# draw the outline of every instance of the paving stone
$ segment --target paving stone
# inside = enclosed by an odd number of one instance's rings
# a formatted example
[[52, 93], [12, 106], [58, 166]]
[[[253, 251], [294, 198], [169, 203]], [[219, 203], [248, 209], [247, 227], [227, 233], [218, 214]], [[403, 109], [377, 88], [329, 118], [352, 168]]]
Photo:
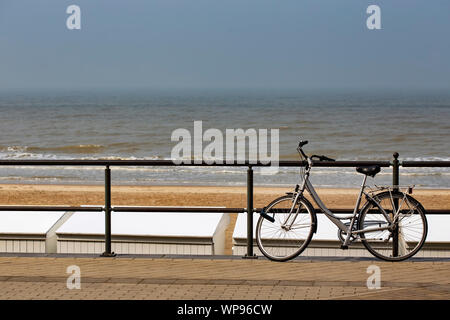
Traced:
[[[285, 263], [277, 263], [262, 259], [250, 260], [220, 257], [220, 259], [190, 259], [178, 257], [164, 258], [153, 257], [103, 258], [96, 257], [0, 256], [0, 299], [143, 299], [219, 299], [223, 300], [244, 299], [393, 299], [450, 299], [450, 260], [434, 261], [430, 260], [395, 263], [391, 263], [374, 260], [328, 260], [324, 259], [298, 260]], [[69, 265], [78, 265], [81, 271], [81, 289], [70, 290], [65, 286], [69, 275], [66, 271]], [[368, 265], [377, 265], [381, 271], [381, 289], [370, 290], [365, 286], [369, 276], [366, 272]]]

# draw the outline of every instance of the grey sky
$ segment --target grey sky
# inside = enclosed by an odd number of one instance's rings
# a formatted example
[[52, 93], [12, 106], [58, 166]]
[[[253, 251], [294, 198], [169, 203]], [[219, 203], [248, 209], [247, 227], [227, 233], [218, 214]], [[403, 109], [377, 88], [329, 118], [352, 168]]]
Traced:
[[[450, 88], [450, 0], [363, 1], [359, 0], [336, 1], [260, 0], [157, 0], [136, 1], [92, 0], [0, 0], [0, 88], [53, 88], [136, 87], [226, 88], [253, 87], [286, 88], [366, 88], [375, 87]], [[69, 32], [66, 27], [66, 8], [72, 4], [80, 5], [82, 12], [82, 30]], [[382, 30], [369, 31], [366, 27], [366, 9], [371, 3], [381, 6]]]

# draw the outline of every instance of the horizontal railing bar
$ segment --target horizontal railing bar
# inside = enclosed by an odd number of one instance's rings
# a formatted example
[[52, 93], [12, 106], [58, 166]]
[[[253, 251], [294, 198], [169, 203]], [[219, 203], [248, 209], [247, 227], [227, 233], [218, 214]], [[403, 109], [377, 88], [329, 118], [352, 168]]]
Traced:
[[102, 207], [97, 207], [93, 206], [88, 207], [68, 206], [18, 206], [13, 205], [9, 206], [0, 206], [0, 211], [79, 211], [96, 212], [100, 212], [104, 210], [104, 208]]
[[401, 164], [401, 166], [406, 167], [450, 167], [450, 161], [402, 161]]
[[[177, 164], [170, 160], [0, 160], [0, 166], [15, 166], [19, 165], [32, 166], [62, 166], [66, 165], [85, 166], [270, 166], [270, 163], [253, 162], [247, 161], [241, 162], [235, 161], [232, 163], [209, 163], [205, 162], [197, 163], [185, 163]], [[371, 165], [378, 165], [382, 167], [388, 167], [392, 164], [388, 161], [372, 161], [369, 160], [365, 161], [314, 161], [314, 166], [323, 167], [349, 167]], [[450, 161], [402, 161], [400, 166], [407, 167], [450, 167]], [[306, 165], [304, 161], [286, 160], [279, 161], [278, 165], [284, 167], [293, 167]]]
[[432, 209], [427, 209], [429, 210], [425, 210], [425, 212], [427, 215], [430, 214], [443, 215], [450, 214], [450, 210], [446, 210]]
[[[346, 209], [338, 208], [340, 209], [328, 209], [334, 214], [343, 214], [352, 215], [353, 213], [354, 208], [350, 208]], [[435, 215], [433, 214], [439, 214], [443, 215], [450, 214], [450, 210], [430, 209], [432, 210], [427, 210], [424, 212], [428, 215], [429, 214]], [[322, 209], [315, 208], [315, 213], [318, 214], [325, 214], [320, 210]], [[374, 209], [370, 209], [369, 212], [375, 213], [379, 213], [379, 210]], [[306, 209], [301, 209], [303, 210], [300, 210], [301, 213], [307, 213]], [[255, 209], [255, 212], [259, 212], [263, 209]], [[407, 210], [401, 210], [401, 212], [406, 213], [409, 211]], [[289, 209], [286, 209], [286, 212], [289, 212]], [[280, 213], [280, 209], [276, 212]]]
[[[138, 207], [130, 206], [120, 206], [111, 208], [113, 212], [169, 212], [192, 213], [243, 213], [248, 210], [245, 208], [230, 208], [212, 207], [208, 208], [204, 207], [148, 207], [143, 206]], [[100, 212], [104, 211], [104, 207], [87, 207], [65, 206], [18, 206], [12, 205], [10, 206], [0, 206], [0, 211], [73, 211], [96, 212]], [[338, 214], [349, 214], [353, 213], [353, 208], [336, 208], [334, 209], [330, 209], [331, 212]], [[426, 211], [426, 214], [439, 214], [443, 215], [450, 214], [450, 210], [431, 209]], [[257, 213], [261, 212], [262, 208], [255, 208], [253, 212]], [[316, 214], [322, 214], [323, 212], [319, 209], [315, 209]]]
[[[255, 162], [251, 161], [234, 161], [231, 163], [211, 163], [203, 161], [200, 163], [185, 163], [177, 164], [171, 160], [0, 160], [0, 166], [16, 166], [20, 165], [25, 166], [65, 166], [69, 165], [80, 166], [271, 166], [271, 163], [263, 163], [259, 161]], [[388, 167], [391, 165], [389, 161], [314, 161], [314, 166], [323, 167], [350, 167], [370, 165], [378, 165], [382, 167]], [[282, 161], [279, 161], [277, 165], [284, 167], [296, 167], [306, 165], [306, 162], [293, 160], [286, 160]]]
[[[271, 163], [263, 163], [259, 161], [255, 162], [251, 161], [238, 161], [236, 160], [231, 163], [219, 162], [211, 163], [203, 161], [200, 163], [184, 163], [178, 164], [171, 160], [72, 160], [68, 159], [66, 160], [0, 160], [0, 166], [64, 166], [68, 165], [81, 166], [194, 166], [241, 166], [245, 167], [252, 166], [271, 166]], [[388, 167], [393, 164], [389, 161], [379, 161], [366, 160], [362, 161], [313, 161], [315, 167], [350, 167], [376, 165], [383, 167]], [[400, 165], [404, 167], [450, 167], [450, 161], [401, 161]], [[304, 166], [307, 162], [294, 160], [283, 160], [278, 162], [278, 166], [283, 167], [291, 167]]]
[[[388, 161], [372, 161], [366, 160], [368, 161], [313, 161], [313, 166], [318, 167], [350, 167], [363, 166], [378, 165], [381, 167], [388, 167], [392, 164]], [[302, 161], [291, 161], [285, 160], [287, 161], [279, 161], [278, 166], [283, 167], [294, 167], [303, 166], [307, 164]]]
[[170, 160], [0, 160], [0, 166], [13, 166], [17, 165], [28, 166], [64, 166], [68, 165], [81, 166], [112, 166], [116, 165], [127, 166], [171, 166], [176, 165]]
[[[236, 160], [231, 163], [211, 163], [203, 161], [200, 163], [185, 163], [177, 164], [171, 160], [71, 160], [0, 160], [0, 166], [16, 166], [20, 165], [27, 166], [64, 166], [68, 165], [81, 166], [195, 166], [272, 166], [268, 163], [245, 161], [240, 162]], [[378, 165], [382, 167], [387, 167], [391, 166], [391, 161], [376, 161], [367, 160], [363, 161], [314, 161], [314, 166], [321, 167], [349, 167], [374, 165]], [[450, 161], [402, 161], [400, 165], [404, 167], [450, 167]], [[303, 166], [307, 163], [303, 161], [291, 160], [281, 160], [277, 165], [281, 167], [292, 167]]]
[[[202, 213], [210, 213], [214, 212], [225, 213], [242, 213], [247, 212], [247, 208], [230, 208], [212, 207], [208, 208], [190, 207], [147, 207], [141, 206], [137, 207], [129, 206], [122, 206], [118, 207], [112, 207], [112, 211], [119, 212], [174, 212], [193, 213], [197, 212]], [[351, 209], [329, 209], [334, 213], [353, 213], [353, 208]], [[261, 212], [263, 208], [255, 208], [252, 210], [256, 213]], [[315, 209], [318, 214], [322, 213], [319, 209]]]
[[122, 206], [118, 207], [112, 207], [112, 212], [170, 212], [193, 213], [234, 213], [245, 212], [247, 208], [228, 208], [212, 207], [208, 208], [200, 207], [202, 208], [194, 207], [178, 207], [180, 208], [174, 207], [135, 207]]

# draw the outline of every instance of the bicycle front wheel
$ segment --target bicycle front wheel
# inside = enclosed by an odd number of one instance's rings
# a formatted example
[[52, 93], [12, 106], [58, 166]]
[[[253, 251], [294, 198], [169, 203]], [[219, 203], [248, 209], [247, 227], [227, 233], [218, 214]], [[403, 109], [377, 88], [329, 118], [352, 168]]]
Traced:
[[266, 208], [265, 213], [274, 219], [274, 223], [262, 216], [258, 220], [256, 228], [256, 238], [257, 244], [262, 254], [271, 260], [278, 261], [285, 261], [296, 257], [307, 247], [311, 239], [316, 226], [316, 218], [314, 210], [311, 204], [304, 198], [298, 199], [294, 205], [294, 196], [287, 195], [279, 198], [270, 203]]
[[[399, 261], [404, 260], [413, 256], [420, 250], [424, 243], [427, 235], [427, 222], [424, 209], [420, 203], [412, 197], [406, 194], [399, 192], [384, 192], [375, 196], [375, 200], [378, 204], [374, 203], [370, 203], [363, 208], [359, 221], [359, 229], [365, 231], [359, 235], [362, 242], [369, 252], [380, 259], [390, 261]], [[388, 228], [383, 230], [375, 230], [378, 228]]]

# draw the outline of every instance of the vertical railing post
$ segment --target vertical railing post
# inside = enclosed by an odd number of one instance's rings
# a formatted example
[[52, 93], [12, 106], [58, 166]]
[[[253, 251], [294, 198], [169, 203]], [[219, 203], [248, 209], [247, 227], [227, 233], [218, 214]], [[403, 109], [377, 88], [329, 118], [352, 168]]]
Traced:
[[105, 206], [104, 210], [105, 212], [105, 250], [102, 255], [102, 256], [106, 257], [110, 257], [115, 255], [111, 250], [111, 208], [111, 171], [109, 166], [106, 166], [105, 173]]
[[[393, 163], [393, 192], [394, 194], [399, 191], [399, 163], [400, 163], [398, 159], [399, 155], [396, 151], [393, 155], [394, 159], [392, 165]], [[394, 225], [393, 234], [393, 251], [392, 253], [394, 257], [398, 257], [398, 242], [399, 238], [398, 229], [398, 225]], [[393, 202], [394, 210], [394, 215], [397, 209], [398, 211], [398, 198], [394, 198], [394, 204]]]
[[258, 258], [253, 252], [253, 212], [254, 208], [253, 203], [253, 171], [252, 166], [248, 166], [247, 175], [247, 254], [242, 258]]

